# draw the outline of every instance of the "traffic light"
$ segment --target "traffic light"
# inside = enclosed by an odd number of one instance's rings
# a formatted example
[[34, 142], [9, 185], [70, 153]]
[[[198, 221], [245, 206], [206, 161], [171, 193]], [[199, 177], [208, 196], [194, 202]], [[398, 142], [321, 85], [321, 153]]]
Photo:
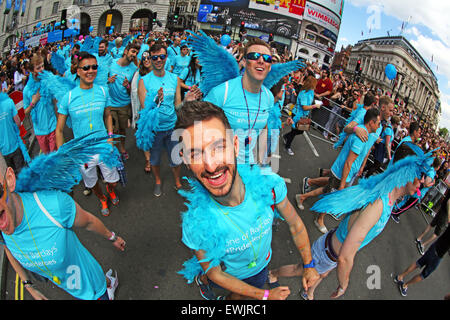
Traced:
[[157, 21], [157, 12], [153, 12], [152, 19], [153, 23], [156, 23]]
[[358, 60], [357, 63], [355, 70], [356, 71], [358, 72], [361, 68], [360, 69], [361, 61], [362, 60]]
[[269, 35], [269, 42], [272, 42], [274, 38], [273, 34], [271, 32]]
[[178, 20], [180, 11], [180, 9], [181, 8], [177, 7], [175, 9], [174, 15], [174, 19], [177, 20]]
[[60, 29], [62, 30], [66, 30], [67, 28], [67, 9], [63, 9], [61, 12], [61, 24]]

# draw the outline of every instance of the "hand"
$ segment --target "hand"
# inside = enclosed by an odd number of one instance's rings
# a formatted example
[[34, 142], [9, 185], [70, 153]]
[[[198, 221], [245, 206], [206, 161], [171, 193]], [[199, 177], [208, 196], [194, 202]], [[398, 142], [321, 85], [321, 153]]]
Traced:
[[39, 91], [40, 90], [38, 90], [35, 95], [32, 96], [32, 101], [30, 102], [34, 105], [36, 105], [39, 101], [41, 97]]
[[162, 86], [158, 91], [157, 94], [159, 102], [162, 102], [164, 99], [164, 94]]
[[117, 239], [113, 244], [118, 250], [123, 251], [125, 250], [125, 247], [126, 243], [121, 237], [117, 237]]
[[335, 292], [333, 292], [332, 296], [331, 294], [331, 298], [336, 299], [343, 295], [344, 294], [345, 294], [346, 289], [344, 289], [339, 285]]
[[320, 278], [320, 276], [315, 268], [305, 268], [303, 272], [302, 282], [304, 290], [306, 291], [316, 283]]
[[127, 78], [125, 78], [122, 84], [127, 90], [128, 88], [128, 87], [130, 84]]
[[268, 300], [286, 300], [286, 298], [290, 295], [290, 291], [288, 287], [286, 286], [281, 286], [270, 290]]
[[355, 134], [360, 138], [362, 142], [367, 142], [368, 138], [368, 134], [363, 128], [355, 127], [357, 128], [353, 130], [355, 130]]
[[321, 104], [315, 104], [314, 107], [315, 108], [317, 109], [321, 107]]
[[195, 85], [191, 87], [191, 88], [186, 94], [184, 100], [184, 101], [188, 102], [189, 101], [194, 101], [200, 99], [203, 94], [199, 88]]
[[114, 75], [108, 78], [108, 83], [114, 83], [116, 81], [117, 75], [117, 74]]
[[289, 125], [293, 125], [294, 123], [293, 119], [290, 117], [289, 117], [286, 122], [288, 126]]
[[46, 297], [39, 291], [33, 287], [28, 287], [27, 290], [35, 300], [48, 300], [48, 298]]

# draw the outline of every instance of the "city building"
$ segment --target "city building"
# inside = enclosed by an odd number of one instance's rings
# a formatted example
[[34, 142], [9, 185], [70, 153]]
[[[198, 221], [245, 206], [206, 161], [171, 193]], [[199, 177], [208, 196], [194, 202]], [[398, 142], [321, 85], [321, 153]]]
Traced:
[[240, 40], [239, 34], [242, 26], [246, 31], [248, 37], [258, 37], [266, 41], [273, 39], [272, 44], [280, 51], [289, 50], [294, 58], [303, 58], [312, 62], [318, 61], [320, 65], [329, 67], [333, 56], [341, 21], [343, 6], [343, 0], [313, 0], [309, 1], [303, 0], [239, 0], [233, 1], [211, 0], [200, 0], [197, 18], [198, 28], [214, 34], [219, 34], [226, 30], [234, 40]]
[[[169, 0], [139, 0], [135, 1], [127, 0], [62, 0], [58, 1], [40, 0], [13, 0], [13, 1], [0, 1], [0, 45], [3, 52], [10, 49], [20, 38], [23, 33], [32, 33], [39, 22], [45, 27], [60, 21], [62, 11], [67, 8], [67, 21], [77, 20], [77, 26], [82, 34], [87, 34], [91, 25], [94, 29], [93, 34], [105, 34], [108, 29], [107, 25], [114, 26], [114, 32], [124, 33], [130, 30], [147, 31], [151, 29], [164, 31], [169, 10]], [[156, 13], [160, 25], [149, 23]]]
[[[438, 125], [441, 113], [440, 94], [437, 79], [430, 67], [415, 48], [402, 36], [395, 36], [393, 37], [382, 37], [362, 40], [357, 43], [352, 49], [347, 68], [345, 72], [348, 77], [353, 78], [359, 62], [361, 70], [360, 75], [360, 80], [375, 87], [392, 94], [393, 98], [404, 102], [409, 110], [414, 110], [421, 119], [431, 123], [435, 130]], [[397, 75], [396, 79], [390, 80], [385, 76], [385, 68], [388, 63], [394, 65], [397, 71]]]
[[335, 52], [332, 62], [331, 69], [332, 72], [339, 71], [343, 71], [347, 69], [348, 62], [352, 51], [352, 46], [350, 45], [346, 45], [348, 46], [344, 48], [342, 45], [340, 52]]

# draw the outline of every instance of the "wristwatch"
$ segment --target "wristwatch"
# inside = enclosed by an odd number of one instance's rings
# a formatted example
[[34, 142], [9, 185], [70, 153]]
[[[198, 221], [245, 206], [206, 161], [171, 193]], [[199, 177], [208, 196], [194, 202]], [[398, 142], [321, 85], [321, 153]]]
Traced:
[[30, 280], [25, 280], [27, 281], [22, 281], [22, 285], [23, 284], [25, 288], [28, 288], [33, 286], [33, 282]]

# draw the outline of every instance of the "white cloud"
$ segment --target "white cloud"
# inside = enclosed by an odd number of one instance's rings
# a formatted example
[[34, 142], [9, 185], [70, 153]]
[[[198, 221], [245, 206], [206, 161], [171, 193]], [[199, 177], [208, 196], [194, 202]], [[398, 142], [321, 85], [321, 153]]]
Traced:
[[402, 21], [409, 21], [409, 25], [422, 25], [426, 27], [437, 37], [443, 41], [446, 45], [450, 46], [450, 38], [447, 31], [450, 30], [450, 19], [448, 19], [448, 14], [450, 11], [450, 1], [434, 0], [422, 1], [424, 0], [347, 0], [347, 3], [350, 3], [355, 6], [360, 7], [372, 6], [377, 5], [381, 7], [384, 14], [394, 17]]
[[439, 127], [442, 128], [444, 127], [450, 130], [450, 96], [448, 95], [443, 94], [441, 97], [441, 108], [442, 112], [439, 124]]

